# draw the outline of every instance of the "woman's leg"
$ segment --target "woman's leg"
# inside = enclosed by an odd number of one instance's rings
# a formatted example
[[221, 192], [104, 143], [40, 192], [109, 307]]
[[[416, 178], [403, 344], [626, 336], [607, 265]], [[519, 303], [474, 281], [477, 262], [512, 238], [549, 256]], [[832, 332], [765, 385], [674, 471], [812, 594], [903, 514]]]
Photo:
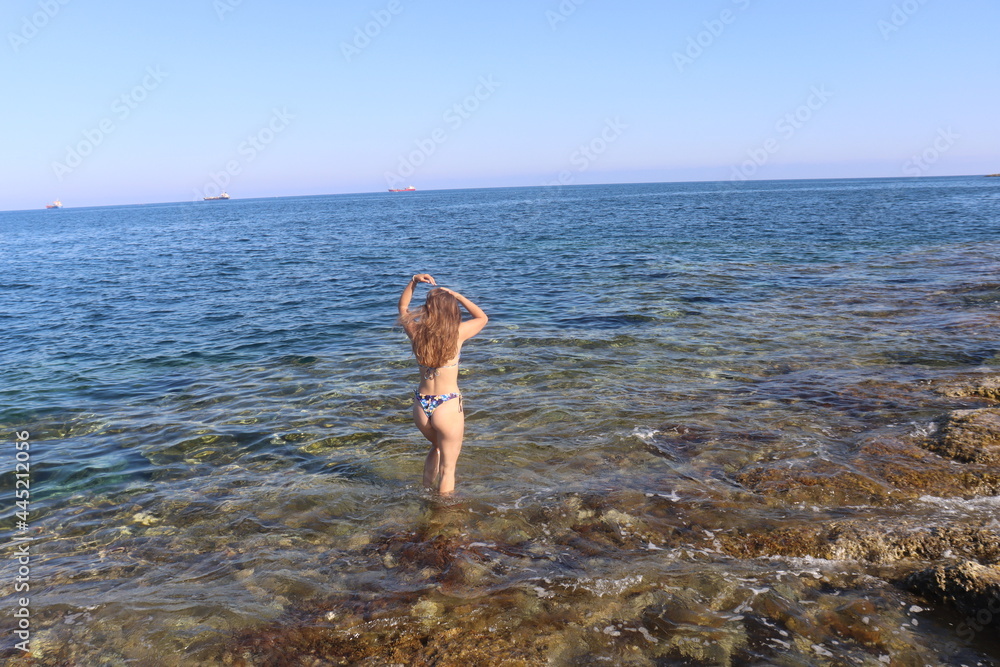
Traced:
[[435, 432], [437, 445], [436, 450], [439, 455], [438, 467], [440, 474], [440, 480], [437, 491], [442, 494], [449, 494], [454, 490], [457, 462], [461, 449], [464, 436], [464, 415], [461, 397], [456, 397], [440, 405], [434, 412], [430, 420]]
[[413, 415], [414, 423], [431, 444], [430, 449], [425, 460], [423, 479], [424, 486], [428, 489], [435, 489], [440, 473], [440, 454], [437, 439], [437, 434], [426, 415], [421, 408], [418, 401], [414, 399]]
[[437, 482], [440, 476], [440, 452], [437, 446], [432, 444], [432, 445], [425, 459], [423, 478], [424, 487], [429, 490], [434, 490], [437, 485]]

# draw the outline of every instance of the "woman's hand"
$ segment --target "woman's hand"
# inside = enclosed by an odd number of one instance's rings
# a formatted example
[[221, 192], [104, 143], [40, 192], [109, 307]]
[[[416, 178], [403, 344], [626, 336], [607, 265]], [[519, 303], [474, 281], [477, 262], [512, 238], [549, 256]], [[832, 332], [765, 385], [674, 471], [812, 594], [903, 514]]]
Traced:
[[429, 274], [423, 273], [425, 274], [416, 274], [412, 277], [411, 282], [414, 283], [428, 283], [432, 285], [436, 286], [436, 282], [434, 278]]
[[415, 274], [407, 284], [400, 297], [398, 303], [398, 312], [401, 317], [405, 316], [408, 311], [409, 305], [413, 295], [416, 285], [421, 282], [436, 286], [436, 280], [429, 274], [424, 273], [422, 274]]

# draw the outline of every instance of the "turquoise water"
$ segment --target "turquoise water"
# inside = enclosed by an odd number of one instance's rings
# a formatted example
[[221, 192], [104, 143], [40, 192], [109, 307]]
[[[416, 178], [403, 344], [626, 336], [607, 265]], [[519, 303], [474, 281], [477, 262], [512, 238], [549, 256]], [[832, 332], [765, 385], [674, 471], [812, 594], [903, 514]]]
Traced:
[[[864, 496], [851, 491], [772, 497], [745, 482], [750, 470], [859, 470], [855, 456], [866, 433], [914, 434], [947, 406], [926, 394], [927, 382], [998, 364], [1000, 179], [962, 178], [581, 186], [305, 197], [2, 213], [0, 417], [5, 432], [31, 432], [34, 639], [44, 660], [73, 655], [124, 662], [169, 654], [166, 664], [209, 662], [262, 628], [288, 627], [318, 604], [330, 632], [385, 638], [404, 623], [349, 622], [352, 606], [380, 599], [405, 622], [455, 628], [468, 621], [468, 604], [482, 610], [484, 627], [524, 624], [586, 608], [551, 633], [550, 660], [688, 660], [711, 665], [770, 655], [741, 619], [764, 593], [823, 604], [827, 589], [789, 592], [782, 576], [858, 591], [864, 578], [888, 576], [868, 564], [734, 559], [702, 538], [716, 533], [829, 520], [955, 522], [938, 497]], [[468, 430], [455, 499], [441, 506], [418, 488], [424, 445], [409, 419], [409, 397], [418, 377], [404, 337], [393, 321], [397, 296], [413, 272], [427, 272], [481, 304], [492, 320], [462, 352]], [[875, 665], [897, 645], [825, 642], [790, 629], [785, 639], [821, 662]], [[945, 623], [925, 621], [906, 641], [918, 661], [955, 633]], [[896, 626], [907, 595], [884, 582], [873, 587], [886, 601], [885, 626]], [[681, 624], [649, 621], [650, 610], [697, 605], [704, 613]], [[995, 505], [968, 502], [963, 521], [993, 516]], [[13, 439], [9, 435], [2, 489], [13, 490]], [[989, 665], [991, 648], [972, 644], [955, 650]], [[5, 493], [4, 538], [13, 537], [13, 493]], [[621, 627], [633, 628], [637, 650], [619, 640]], [[597, 540], [595, 524], [614, 534]]]

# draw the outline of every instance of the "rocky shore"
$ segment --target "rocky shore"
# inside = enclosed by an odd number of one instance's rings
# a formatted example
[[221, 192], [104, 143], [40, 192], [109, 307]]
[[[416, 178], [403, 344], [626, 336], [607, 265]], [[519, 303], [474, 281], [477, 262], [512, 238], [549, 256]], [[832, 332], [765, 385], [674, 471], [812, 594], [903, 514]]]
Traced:
[[[234, 569], [231, 576], [278, 610], [273, 621], [233, 627], [223, 645], [211, 631], [183, 640], [185, 656], [158, 661], [166, 665], [416, 665], [420, 666], [629, 664], [749, 667], [753, 665], [1000, 665], [1000, 376], [986, 370], [907, 386], [867, 383], [821, 399], [860, 412], [871, 406], [918, 404], [925, 420], [859, 429], [838, 456], [791, 458], [779, 447], [781, 433], [726, 425], [664, 424], [647, 438], [633, 437], [614, 453], [576, 455], [586, 477], [602, 473], [609, 483], [603, 491], [556, 490], [535, 500], [501, 506], [474, 498], [428, 505], [420, 521], [387, 518], [371, 532], [309, 536], [308, 524], [327, 530], [318, 516], [273, 538], [264, 524], [252, 523], [245, 533], [206, 535], [198, 547], [228, 563], [253, 562], [253, 539], [284, 541], [295, 562], [267, 569]], [[37, 635], [32, 665], [88, 664], [95, 642], [129, 647], [128, 633], [113, 616], [77, 623], [39, 616], [51, 626]], [[161, 565], [165, 555], [190, 547], [166, 530], [202, 508], [178, 502], [170, 509], [148, 507], [136, 515], [135, 534], [117, 544], [123, 571], [104, 575], [126, 579], [135, 568]], [[657, 490], [657, 477], [636, 477], [665, 463], [681, 473]], [[133, 648], [132, 658], [101, 652], [106, 664], [128, 664], [143, 649]], [[50, 576], [54, 588], [86, 584], [77, 573], [64, 580]], [[719, 464], [719, 450], [735, 444], [742, 455]], [[102, 562], [104, 553], [79, 556]]]
[[[1000, 525], [995, 498], [1000, 492], [1000, 407], [1000, 375], [972, 374], [932, 385], [931, 393], [957, 402], [956, 408], [940, 413], [926, 432], [861, 434], [852, 459], [823, 466], [777, 467], [754, 461], [728, 475], [737, 490], [731, 512], [751, 506], [790, 508], [786, 517], [746, 523], [717, 502], [709, 504], [623, 490], [601, 495], [567, 494], [554, 506], [507, 512], [494, 518], [491, 534], [505, 538], [483, 544], [463, 529], [469, 507], [452, 508], [415, 533], [386, 532], [365, 545], [357, 555], [419, 586], [386, 597], [360, 591], [299, 605], [273, 626], [240, 633], [218, 659], [229, 665], [280, 664], [283, 655], [310, 656], [292, 664], [327, 665], [511, 665], [582, 664], [601, 651], [633, 656], [629, 664], [742, 665], [857, 664], [1000, 664]], [[646, 564], [667, 554], [677, 559], [703, 562], [697, 585], [663, 570], [659, 579], [644, 575], [582, 587], [571, 577], [552, 576], [554, 563], [564, 558], [570, 575], [576, 558], [599, 570], [604, 558], [630, 559]], [[987, 511], [930, 527], [904, 509], [913, 502], [983, 503]], [[713, 434], [672, 424], [650, 451], [690, 452]], [[720, 575], [720, 562], [730, 571], [758, 574], [763, 567], [780, 570], [770, 589], [745, 592]], [[871, 507], [868, 518], [835, 518], [836, 511], [821, 512], [822, 521], [802, 521], [808, 506], [834, 507], [861, 503]], [[545, 525], [562, 556], [537, 545], [529, 525]], [[512, 582], [506, 579], [516, 563], [550, 575]], [[732, 433], [726, 437], [769, 438], [765, 435]], [[837, 657], [825, 653], [827, 645], [839, 647]]]

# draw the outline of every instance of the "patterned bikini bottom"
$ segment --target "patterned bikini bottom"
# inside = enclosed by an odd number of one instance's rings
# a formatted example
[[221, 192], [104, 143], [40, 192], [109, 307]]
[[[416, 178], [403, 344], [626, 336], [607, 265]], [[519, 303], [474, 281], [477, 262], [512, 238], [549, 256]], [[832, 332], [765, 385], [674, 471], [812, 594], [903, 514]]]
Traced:
[[[438, 395], [428, 395], [420, 394], [418, 389], [414, 394], [426, 416], [430, 419], [435, 410], [441, 405], [449, 400], [462, 397], [460, 393], [456, 392]], [[462, 410], [461, 403], [459, 409]]]

